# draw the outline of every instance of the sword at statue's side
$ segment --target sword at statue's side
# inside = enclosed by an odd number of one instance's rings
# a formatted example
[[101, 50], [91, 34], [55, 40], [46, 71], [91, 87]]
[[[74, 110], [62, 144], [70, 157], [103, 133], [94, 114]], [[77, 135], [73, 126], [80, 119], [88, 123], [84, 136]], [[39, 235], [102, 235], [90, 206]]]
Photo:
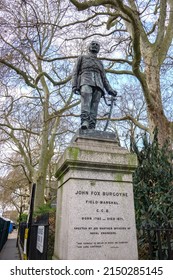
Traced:
[[107, 118], [105, 126], [103, 131], [107, 131], [106, 130], [109, 124], [109, 122], [111, 118], [113, 107], [113, 106], [115, 103], [117, 99], [115, 96], [111, 96], [111, 102], [108, 104], [104, 95], [104, 100], [106, 105], [111, 107], [110, 108], [108, 115], [107, 113], [108, 117], [109, 118]]

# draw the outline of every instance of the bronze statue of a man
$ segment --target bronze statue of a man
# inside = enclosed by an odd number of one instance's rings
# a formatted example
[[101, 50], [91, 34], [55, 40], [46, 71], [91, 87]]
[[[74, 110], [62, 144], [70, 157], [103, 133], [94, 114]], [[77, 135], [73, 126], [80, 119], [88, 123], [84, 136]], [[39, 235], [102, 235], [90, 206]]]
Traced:
[[78, 57], [76, 64], [73, 71], [72, 84], [72, 89], [73, 93], [81, 95], [81, 129], [95, 129], [98, 107], [100, 99], [104, 94], [104, 88], [109, 95], [117, 96], [117, 91], [113, 90], [109, 83], [108, 79], [106, 78], [106, 74], [102, 62], [96, 57], [100, 49], [100, 44], [96, 41], [92, 41], [89, 45], [89, 53], [86, 55], [82, 55]]

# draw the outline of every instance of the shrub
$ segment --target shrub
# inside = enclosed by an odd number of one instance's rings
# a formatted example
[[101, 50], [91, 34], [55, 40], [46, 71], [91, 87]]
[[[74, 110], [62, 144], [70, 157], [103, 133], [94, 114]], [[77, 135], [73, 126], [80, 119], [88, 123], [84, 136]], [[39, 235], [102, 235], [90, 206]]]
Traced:
[[158, 142], [157, 135], [157, 129], [155, 132], [154, 139], [152, 143], [149, 142], [146, 135], [144, 136], [143, 141], [143, 148], [140, 152], [135, 144], [134, 147], [134, 151], [136, 152], [138, 159], [138, 166], [134, 174], [133, 180], [134, 186], [135, 207], [136, 211], [136, 217], [137, 227], [140, 228], [143, 226], [158, 226], [173, 225], [173, 168], [172, 164], [173, 154], [170, 150], [169, 144], [167, 143], [162, 147], [160, 147]]

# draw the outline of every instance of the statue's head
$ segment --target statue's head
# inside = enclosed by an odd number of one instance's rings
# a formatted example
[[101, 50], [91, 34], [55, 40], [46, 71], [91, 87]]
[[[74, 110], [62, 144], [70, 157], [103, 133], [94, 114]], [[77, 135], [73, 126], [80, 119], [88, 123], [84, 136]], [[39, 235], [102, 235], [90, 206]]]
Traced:
[[98, 53], [100, 49], [100, 45], [99, 42], [93, 40], [93, 42], [92, 40], [90, 44], [89, 45], [89, 52], [97, 54]]

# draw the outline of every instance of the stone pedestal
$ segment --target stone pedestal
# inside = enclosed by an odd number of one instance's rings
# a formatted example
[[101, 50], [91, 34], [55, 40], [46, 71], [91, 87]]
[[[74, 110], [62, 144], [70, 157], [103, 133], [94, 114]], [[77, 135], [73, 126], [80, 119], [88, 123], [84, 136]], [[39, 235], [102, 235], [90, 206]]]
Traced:
[[79, 131], [73, 139], [70, 145], [65, 151], [58, 163], [56, 175], [58, 182], [57, 207], [56, 229], [54, 255], [53, 259], [70, 260], [131, 260], [138, 259], [135, 221], [133, 192], [132, 179], [132, 174], [137, 164], [137, 160], [135, 155], [131, 154], [125, 149], [120, 147], [117, 142], [114, 134], [110, 133], [95, 131]]

